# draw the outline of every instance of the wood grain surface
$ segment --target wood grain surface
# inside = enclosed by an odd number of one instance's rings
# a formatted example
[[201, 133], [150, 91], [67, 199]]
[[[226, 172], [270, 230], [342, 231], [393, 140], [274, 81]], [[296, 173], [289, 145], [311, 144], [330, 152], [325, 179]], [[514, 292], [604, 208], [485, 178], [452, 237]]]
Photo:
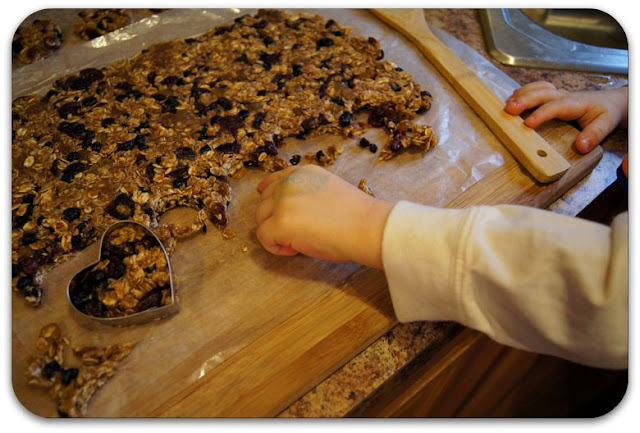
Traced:
[[[92, 399], [87, 416], [113, 417], [268, 417], [276, 415], [397, 323], [383, 273], [351, 264], [334, 264], [302, 257], [286, 258], [271, 256], [260, 248], [252, 231], [256, 199], [255, 186], [263, 173], [249, 172], [243, 182], [234, 183], [234, 202], [230, 209], [230, 220], [240, 229], [232, 239], [225, 240], [213, 229], [180, 243], [170, 260], [176, 273], [180, 312], [168, 319], [131, 328], [113, 328], [102, 325], [84, 326], [69, 322], [65, 292], [66, 284], [72, 275], [96, 259], [97, 244], [53, 270], [48, 277], [43, 307], [35, 314], [18, 296], [12, 296], [12, 374], [14, 391], [20, 402], [29, 410], [41, 416], [56, 416], [55, 408], [45, 391], [25, 385], [23, 374], [41, 326], [52, 321], [60, 322], [72, 345], [103, 345], [127, 341], [138, 342], [112, 381]], [[453, 199], [448, 206], [461, 207], [483, 204], [510, 203], [545, 208], [593, 169], [603, 155], [599, 147], [584, 156], [578, 155], [570, 145], [578, 131], [567, 124], [552, 122], [539, 129], [539, 133], [572, 167], [554, 183], [540, 184], [507, 153], [504, 163]], [[168, 220], [187, 221], [193, 216], [188, 211], [178, 210], [166, 216]], [[396, 178], [390, 176], [386, 188], [394, 192]], [[365, 170], [352, 176], [367, 175]]]

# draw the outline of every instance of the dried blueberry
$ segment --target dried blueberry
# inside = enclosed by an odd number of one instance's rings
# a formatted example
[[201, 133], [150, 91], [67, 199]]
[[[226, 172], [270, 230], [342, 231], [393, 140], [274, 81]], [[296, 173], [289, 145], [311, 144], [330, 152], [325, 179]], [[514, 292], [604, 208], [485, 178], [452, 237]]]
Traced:
[[260, 128], [260, 127], [264, 120], [266, 116], [266, 113], [262, 111], [256, 114], [254, 120], [252, 124], [253, 127], [257, 129]]
[[70, 384], [71, 382], [77, 378], [79, 374], [79, 370], [76, 368], [68, 368], [62, 370], [62, 377], [61, 375], [62, 384], [66, 386]]
[[104, 118], [101, 122], [102, 127], [106, 128], [107, 127], [113, 124], [115, 124], [116, 120], [114, 118], [110, 117], [108, 118]]
[[301, 158], [301, 156], [297, 154], [295, 155], [293, 155], [289, 161], [291, 165], [296, 165], [300, 162]]
[[63, 217], [66, 221], [71, 222], [75, 220], [81, 216], [81, 210], [75, 207], [71, 207], [66, 209], [63, 212]]
[[61, 370], [61, 366], [60, 365], [57, 361], [53, 360], [45, 364], [43, 371], [45, 378], [50, 379], [55, 375], [55, 373]]
[[359, 146], [365, 148], [370, 146], [372, 144], [365, 138], [361, 138], [361, 140], [359, 142]]
[[317, 48], [333, 46], [335, 44], [334, 43], [333, 39], [326, 37], [322, 37], [324, 38], [319, 39], [316, 43]]
[[264, 52], [262, 52], [259, 57], [262, 62], [263, 62], [263, 66], [266, 70], [270, 70], [273, 64], [279, 63], [281, 58], [281, 57], [280, 53], [269, 54]]
[[29, 287], [33, 286], [33, 278], [29, 275], [25, 275], [27, 276], [23, 276], [18, 279], [17, 284], [18, 289], [23, 290], [27, 289]]
[[84, 98], [81, 103], [81, 105], [85, 107], [89, 107], [95, 105], [97, 102], [97, 98], [94, 96], [91, 96]]
[[66, 160], [70, 162], [75, 161], [79, 159], [79, 153], [76, 151], [72, 151], [74, 152], [69, 152], [65, 157]]
[[22, 236], [22, 244], [25, 245], [29, 245], [37, 241], [38, 237], [37, 238], [37, 233], [33, 232], [24, 232]]
[[377, 145], [373, 143], [371, 143], [369, 147], [370, 152], [372, 153], [376, 153], [378, 148], [377, 149]]
[[353, 114], [349, 112], [343, 112], [339, 118], [339, 125], [345, 127], [350, 125], [354, 119]]

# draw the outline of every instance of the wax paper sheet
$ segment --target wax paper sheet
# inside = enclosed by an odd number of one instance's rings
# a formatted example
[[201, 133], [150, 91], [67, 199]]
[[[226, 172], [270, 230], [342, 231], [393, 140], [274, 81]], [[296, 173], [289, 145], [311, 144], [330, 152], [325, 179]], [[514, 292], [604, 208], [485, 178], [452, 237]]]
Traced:
[[[255, 187], [265, 173], [251, 169], [244, 177], [233, 181], [233, 200], [229, 214], [230, 227], [236, 236], [224, 240], [218, 231], [210, 230], [180, 243], [171, 258], [180, 300], [180, 312], [169, 319], [124, 329], [97, 324], [88, 327], [70, 318], [65, 290], [71, 276], [97, 259], [98, 245], [93, 245], [53, 270], [46, 278], [43, 305], [34, 311], [18, 296], [12, 296], [13, 382], [17, 396], [30, 411], [47, 416], [56, 414], [46, 392], [26, 385], [22, 376], [27, 359], [35, 350], [35, 342], [40, 328], [48, 322], [58, 322], [73, 346], [102, 345], [131, 341], [138, 343], [114, 378], [93, 397], [87, 416], [144, 416], [166, 399], [208, 374], [231, 356], [314, 300], [342, 287], [360, 266], [352, 263], [331, 263], [300, 256], [291, 258], [273, 256], [262, 249], [255, 237], [254, 213], [258, 198]], [[345, 151], [329, 169], [355, 184], [365, 177], [377, 197], [392, 201], [405, 200], [440, 206], [444, 205], [503, 163], [506, 151], [481, 121], [434, 68], [408, 41], [365, 10], [323, 9], [288, 11], [292, 13], [317, 13], [352, 28], [355, 34], [374, 37], [380, 41], [385, 57], [411, 73], [416, 81], [433, 95], [433, 108], [415, 121], [433, 126], [439, 140], [439, 145], [427, 153], [406, 152], [387, 162], [381, 162], [352, 138], [322, 137], [306, 141], [291, 139], [279, 150], [285, 156], [323, 149], [329, 144], [343, 144]], [[192, 37], [253, 10], [226, 9], [205, 10], [180, 9], [145, 15], [132, 25], [86, 43], [70, 40], [54, 55], [35, 64], [13, 68], [12, 98], [35, 92], [44, 93], [55, 79], [67, 73], [88, 67], [98, 67], [133, 55], [151, 44], [175, 38]], [[436, 30], [437, 34], [504, 98], [517, 86], [468, 47], [446, 34]], [[40, 12], [41, 16], [60, 16], [61, 23], [71, 24], [74, 10], [48, 10]], [[167, 220], [189, 220], [189, 211], [176, 210], [165, 216]], [[371, 130], [364, 135], [372, 141], [381, 143], [385, 138], [381, 131]]]

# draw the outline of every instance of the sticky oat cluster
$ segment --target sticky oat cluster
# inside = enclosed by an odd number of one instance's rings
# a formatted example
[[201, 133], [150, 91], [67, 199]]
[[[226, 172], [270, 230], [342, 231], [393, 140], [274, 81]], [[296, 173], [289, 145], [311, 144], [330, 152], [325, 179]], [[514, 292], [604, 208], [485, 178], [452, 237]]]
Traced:
[[[380, 159], [387, 160], [411, 145], [427, 150], [437, 142], [430, 127], [412, 123], [417, 114], [431, 108], [431, 95], [414, 82], [409, 74], [385, 59], [376, 39], [350, 35], [350, 30], [320, 16], [294, 15], [274, 9], [240, 17], [230, 24], [219, 26], [198, 37], [174, 40], [154, 45], [134, 56], [102, 68], [88, 68], [58, 79], [45, 95], [30, 95], [12, 101], [12, 285], [34, 306], [42, 301], [41, 278], [48, 267], [96, 240], [110, 223], [128, 218], [155, 228], [162, 213], [179, 205], [198, 209], [198, 220], [189, 228], [172, 227], [168, 232], [194, 232], [208, 219], [221, 229], [227, 225], [226, 211], [231, 199], [230, 178], [240, 176], [247, 166], [273, 172], [300, 161], [300, 154], [288, 160], [280, 155], [286, 137], [306, 138], [322, 134], [356, 136], [369, 126], [386, 129], [390, 140], [377, 152]], [[317, 164], [330, 164], [338, 155], [329, 151], [315, 158]], [[356, 121], [356, 116], [366, 116], [365, 122]]]

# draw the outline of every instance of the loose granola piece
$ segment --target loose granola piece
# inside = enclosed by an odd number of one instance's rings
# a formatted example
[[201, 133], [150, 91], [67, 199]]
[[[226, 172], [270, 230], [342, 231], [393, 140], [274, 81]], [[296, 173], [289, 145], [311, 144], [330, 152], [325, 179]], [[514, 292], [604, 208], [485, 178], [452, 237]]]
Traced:
[[[431, 96], [417, 85], [409, 74], [386, 60], [377, 40], [351, 35], [350, 29], [316, 15], [288, 14], [281, 11], [259, 11], [255, 16], [245, 15], [194, 38], [177, 39], [150, 46], [136, 55], [99, 69], [90, 68], [59, 78], [45, 95], [30, 95], [12, 101], [12, 287], [36, 307], [42, 301], [41, 278], [50, 267], [93, 242], [112, 223], [126, 218], [157, 228], [160, 215], [173, 208], [186, 205], [199, 211], [198, 219], [188, 227], [159, 227], [159, 235], [170, 251], [178, 238], [202, 230], [205, 215], [226, 238], [234, 235], [228, 227], [227, 208], [231, 200], [230, 179], [238, 179], [251, 167], [273, 172], [301, 162], [299, 154], [286, 161], [279, 153], [287, 138], [306, 138], [326, 134], [358, 136], [367, 124], [356, 120], [358, 113], [369, 114], [368, 122], [373, 126], [386, 128], [402, 149], [411, 145], [427, 150], [437, 141], [430, 128], [411, 123], [417, 114], [431, 107]], [[337, 147], [312, 152], [313, 163], [328, 165], [341, 153]], [[379, 157], [387, 160], [399, 152], [389, 144]]]
[[31, 24], [20, 26], [14, 34], [12, 42], [12, 53], [21, 63], [33, 63], [49, 55], [60, 48], [63, 42], [63, 33], [56, 23], [51, 20], [43, 20], [35, 19]]
[[375, 197], [374, 193], [370, 188], [368, 184], [368, 179], [364, 178], [359, 181], [358, 187], [360, 190], [373, 197]]
[[84, 40], [90, 40], [114, 31], [131, 23], [132, 19], [131, 13], [126, 9], [88, 9], [78, 13], [78, 17], [74, 23], [74, 33]]
[[58, 325], [54, 323], [50, 323], [42, 328], [36, 344], [37, 354], [31, 357], [25, 373], [28, 384], [48, 389], [50, 395], [56, 404], [57, 409], [60, 416], [71, 417], [79, 417], [85, 414], [91, 399], [97, 390], [106, 384], [114, 375], [119, 364], [131, 351], [135, 344], [131, 343], [117, 344], [101, 348], [95, 347], [80, 347], [73, 350], [75, 357], [79, 359], [79, 365], [72, 366], [66, 363], [64, 356], [64, 348], [69, 345], [68, 339], [63, 336]]

